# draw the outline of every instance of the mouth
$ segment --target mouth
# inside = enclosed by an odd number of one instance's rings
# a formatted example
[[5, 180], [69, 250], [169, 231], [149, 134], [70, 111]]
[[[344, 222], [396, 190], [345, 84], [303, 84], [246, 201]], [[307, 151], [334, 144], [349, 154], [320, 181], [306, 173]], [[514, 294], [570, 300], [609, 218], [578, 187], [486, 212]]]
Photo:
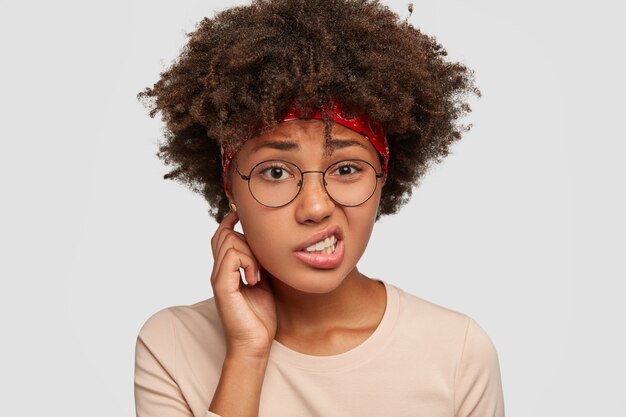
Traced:
[[310, 246], [305, 249], [304, 252], [314, 254], [330, 254], [334, 252], [336, 248], [336, 245], [338, 241], [335, 235], [332, 235], [324, 240]]
[[338, 225], [333, 225], [313, 235], [308, 239], [300, 244], [295, 249], [295, 251], [299, 252], [301, 251], [307, 253], [333, 253], [338, 241], [343, 241], [343, 233], [341, 229]]
[[332, 239], [327, 238], [326, 240], [330, 240], [331, 244], [324, 249], [319, 251], [309, 251], [305, 250], [295, 251], [294, 254], [298, 259], [312, 267], [323, 269], [331, 269], [340, 265], [344, 256], [344, 240], [337, 240], [334, 244]]
[[310, 238], [303, 242], [295, 249], [294, 254], [298, 259], [312, 267], [324, 269], [329, 269], [337, 267], [342, 261], [344, 256], [344, 246], [343, 233], [341, 229], [338, 225], [333, 225], [311, 236]]

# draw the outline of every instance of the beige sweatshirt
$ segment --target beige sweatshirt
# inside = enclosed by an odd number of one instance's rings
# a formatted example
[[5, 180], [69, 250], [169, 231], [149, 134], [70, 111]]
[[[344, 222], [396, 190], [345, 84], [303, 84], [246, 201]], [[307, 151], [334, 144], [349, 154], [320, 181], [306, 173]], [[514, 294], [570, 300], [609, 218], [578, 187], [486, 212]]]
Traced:
[[[259, 417], [357, 416], [362, 417], [505, 417], [498, 355], [490, 338], [472, 318], [412, 295], [383, 280], [387, 294], [387, 304], [383, 318], [369, 338], [351, 350], [334, 356], [313, 356], [294, 351], [274, 339], [261, 392]], [[174, 306], [158, 311], [147, 320], [141, 329], [136, 342], [134, 386], [136, 413], [137, 417], [215, 417], [219, 415], [207, 411], [218, 383], [226, 350], [224, 334], [213, 297], [189, 306]]]

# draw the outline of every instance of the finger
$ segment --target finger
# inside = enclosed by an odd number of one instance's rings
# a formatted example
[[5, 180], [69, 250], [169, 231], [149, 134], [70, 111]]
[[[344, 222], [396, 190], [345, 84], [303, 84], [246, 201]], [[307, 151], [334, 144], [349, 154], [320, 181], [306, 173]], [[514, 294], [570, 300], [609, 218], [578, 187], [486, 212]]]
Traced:
[[257, 267], [254, 258], [232, 247], [226, 250], [223, 259], [217, 272], [212, 279], [212, 283], [213, 291], [222, 294], [231, 294], [239, 291], [241, 281], [240, 268], [244, 268], [244, 273], [248, 282], [254, 281]]
[[254, 286], [254, 288], [272, 293], [274, 292], [271, 282], [267, 277], [268, 277], [269, 272], [262, 267], [261, 265], [260, 269], [260, 273], [261, 279]]
[[232, 229], [234, 228], [234, 226], [239, 220], [237, 212], [233, 211], [230, 211], [224, 218], [220, 224], [220, 228], [221, 227]]
[[237, 213], [230, 211], [224, 218], [220, 223], [213, 236], [212, 241], [216, 240], [216, 237], [220, 235], [223, 230], [234, 230], [235, 225], [239, 219]]
[[216, 250], [219, 246], [220, 237], [224, 232], [229, 230], [234, 231], [234, 227], [239, 220], [238, 216], [236, 212], [231, 211], [227, 214], [219, 225], [214, 234], [211, 240], [211, 245], [214, 258], [215, 256]]
[[225, 252], [232, 247], [246, 253], [250, 256], [253, 256], [250, 249], [246, 247], [247, 243], [244, 239], [240, 239], [238, 235], [237, 235], [231, 231], [224, 229], [220, 237], [219, 238], [219, 242], [216, 247], [216, 252], [214, 256], [214, 270], [216, 271], [219, 269], [224, 257]]
[[254, 263], [254, 272], [253, 277], [245, 273], [246, 281], [251, 285], [255, 285], [258, 281], [258, 272], [260, 269], [260, 265], [257, 260], [246, 241], [240, 236], [231, 232], [230, 234], [226, 236], [223, 243], [220, 247], [215, 258], [214, 270], [218, 272], [221, 268], [227, 251], [232, 248], [244, 254], [252, 259]]
[[246, 240], [244, 234], [234, 230], [228, 229], [223, 229], [219, 231], [219, 233], [215, 238], [215, 242], [214, 246], [212, 243], [212, 249], [214, 258], [215, 260], [216, 253], [219, 248], [223, 245], [224, 241], [228, 235], [233, 234], [240, 236], [243, 241], [246, 242]]
[[[229, 250], [227, 249], [233, 248], [243, 253], [252, 258], [257, 266], [257, 269], [260, 269], [260, 265], [258, 263], [255, 256], [247, 243], [244, 239], [237, 235], [231, 233], [226, 236], [223, 243], [218, 250], [217, 255], [215, 259], [215, 270], [219, 270], [224, 259], [225, 253]], [[253, 285], [259, 280], [257, 279], [248, 280], [249, 278], [246, 274], [246, 282]]]

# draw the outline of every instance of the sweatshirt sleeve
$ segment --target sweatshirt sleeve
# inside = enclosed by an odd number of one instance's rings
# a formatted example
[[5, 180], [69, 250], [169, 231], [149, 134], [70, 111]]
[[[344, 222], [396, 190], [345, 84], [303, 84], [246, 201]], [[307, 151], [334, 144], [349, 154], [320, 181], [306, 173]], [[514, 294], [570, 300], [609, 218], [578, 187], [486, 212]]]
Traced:
[[478, 324], [469, 316], [461, 356], [455, 377], [454, 416], [459, 417], [504, 417], [504, 405], [499, 362], [496, 350], [490, 338]]
[[175, 344], [170, 312], [166, 309], [156, 313], [147, 320], [141, 329], [136, 341], [135, 354], [134, 390], [136, 417], [193, 417], [192, 411], [183, 397], [175, 378]]

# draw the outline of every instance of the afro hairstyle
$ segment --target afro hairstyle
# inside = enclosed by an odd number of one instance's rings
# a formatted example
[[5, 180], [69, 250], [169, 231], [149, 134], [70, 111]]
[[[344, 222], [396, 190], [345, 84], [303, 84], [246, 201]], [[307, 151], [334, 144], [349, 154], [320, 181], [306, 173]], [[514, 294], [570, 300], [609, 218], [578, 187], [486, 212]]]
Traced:
[[[163, 71], [156, 83], [140, 92], [137, 97], [149, 110], [150, 118], [160, 113], [165, 126], [157, 155], [165, 164], [174, 166], [163, 178], [177, 180], [203, 196], [209, 204], [209, 213], [219, 224], [229, 211], [228, 198], [224, 190], [220, 144], [225, 141], [233, 148], [248, 138], [264, 133], [277, 125], [292, 103], [307, 114], [337, 99], [344, 108], [353, 107], [365, 112], [372, 121], [381, 123], [387, 136], [390, 152], [387, 178], [382, 190], [376, 221], [383, 215], [394, 214], [410, 199], [412, 189], [434, 163], [439, 163], [448, 155], [450, 146], [472, 127], [457, 121], [471, 110], [466, 98], [471, 94], [482, 96], [474, 81], [474, 72], [461, 63], [446, 61], [447, 52], [432, 36], [426, 35], [378, 1], [366, 0], [253, 0], [251, 4], [229, 8], [201, 20], [192, 32], [186, 34], [188, 40], [171, 66]], [[332, 121], [324, 118], [326, 141], [330, 140]], [[410, 17], [414, 8], [411, 3], [408, 7]]]

